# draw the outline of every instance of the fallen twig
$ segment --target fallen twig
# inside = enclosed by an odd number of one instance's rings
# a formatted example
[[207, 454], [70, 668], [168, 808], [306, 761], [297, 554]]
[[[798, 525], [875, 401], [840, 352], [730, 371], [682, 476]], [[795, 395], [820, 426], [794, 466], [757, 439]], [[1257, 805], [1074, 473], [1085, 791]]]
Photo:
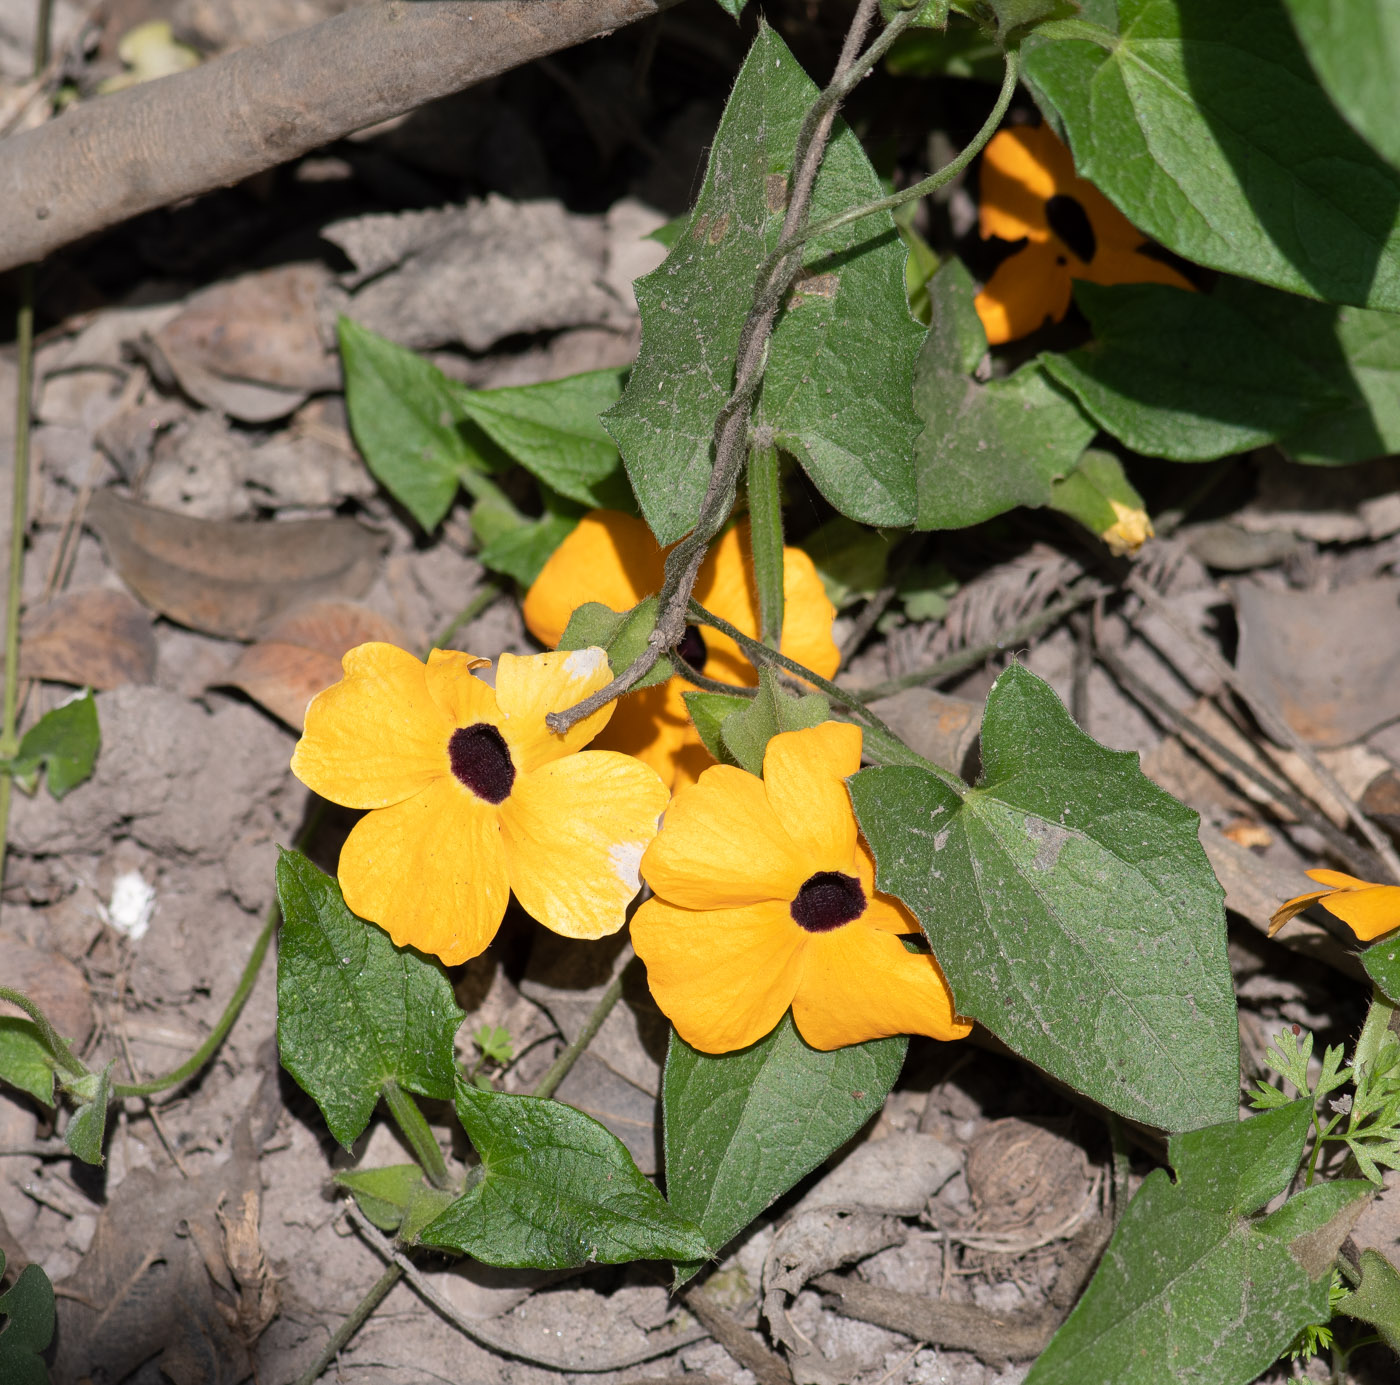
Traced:
[[241, 180], [354, 132], [536, 59], [657, 13], [678, 0], [389, 0], [358, 7], [272, 42], [232, 52], [192, 69], [79, 105], [40, 128], [14, 135], [0, 146], [0, 270], [38, 260], [65, 244], [149, 210]]
[[698, 1287], [693, 1287], [683, 1292], [681, 1298], [688, 1309], [733, 1359], [740, 1366], [751, 1371], [761, 1385], [792, 1385], [792, 1375], [784, 1359], [764, 1346], [755, 1335], [747, 1330], [731, 1315]]

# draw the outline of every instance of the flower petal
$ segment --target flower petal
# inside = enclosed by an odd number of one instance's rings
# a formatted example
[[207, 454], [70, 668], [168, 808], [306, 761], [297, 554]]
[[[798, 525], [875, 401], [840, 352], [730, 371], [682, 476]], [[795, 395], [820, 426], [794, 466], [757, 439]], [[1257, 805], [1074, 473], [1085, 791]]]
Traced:
[[1272, 937], [1290, 920], [1324, 897], [1335, 892], [1329, 889], [1324, 889], [1303, 894], [1287, 900], [1271, 915], [1267, 936]]
[[1063, 145], [1046, 125], [1013, 127], [999, 132], [987, 145], [980, 164], [979, 183], [979, 235], [1013, 241], [1022, 239], [1043, 240], [1051, 235], [1044, 204], [1057, 193], [1073, 194], [1070, 185], [1075, 179], [1072, 161]]
[[785, 903], [767, 902], [734, 909], [692, 911], [673, 907], [654, 897], [639, 908], [631, 923], [632, 945], [647, 967], [648, 984], [658, 1005], [688, 1044], [707, 1053], [723, 1053], [743, 1048], [765, 1037], [780, 1022], [801, 982], [807, 937], [791, 918]]
[[1373, 885], [1368, 888], [1336, 892], [1322, 899], [1322, 907], [1347, 924], [1360, 940], [1367, 942], [1400, 926], [1400, 886], [1386, 885]]
[[398, 946], [410, 945], [454, 965], [482, 953], [497, 931], [508, 901], [508, 886], [496, 812], [450, 778], [442, 779], [408, 800], [367, 814], [353, 829], [342, 848], [338, 874], [346, 902], [354, 912], [384, 928]]
[[1141, 253], [1138, 248], [1142, 243], [1140, 234], [1129, 225], [1135, 244], [1129, 249], [1101, 243], [1092, 260], [1087, 266], [1080, 267], [1077, 261], [1071, 261], [1071, 277], [1106, 286], [1133, 283], [1159, 283], [1194, 292], [1194, 286], [1174, 267], [1154, 257]]
[[615, 751], [634, 756], [653, 768], [667, 787], [674, 790], [695, 783], [703, 771], [714, 763], [690, 719], [682, 694], [689, 685], [673, 677], [661, 684], [625, 695], [617, 701], [611, 720], [591, 744], [594, 749]]
[[483, 721], [494, 723], [499, 720], [494, 692], [491, 687], [473, 674], [473, 670], [490, 664], [490, 660], [458, 651], [435, 648], [429, 653], [425, 674], [428, 691], [434, 702], [454, 727], [469, 726]]
[[605, 651], [597, 647], [527, 656], [501, 655], [496, 665], [495, 698], [500, 715], [497, 723], [510, 748], [517, 771], [526, 772], [583, 747], [599, 733], [611, 717], [615, 703], [609, 703], [562, 735], [550, 731], [544, 719], [548, 713], [565, 710], [611, 682], [613, 677]]
[[644, 851], [656, 835], [658, 820], [668, 801], [668, 792], [655, 772], [638, 760], [612, 752], [590, 750], [558, 759], [520, 777], [499, 811], [509, 884], [525, 910], [551, 930], [569, 937], [595, 939], [617, 932], [625, 922], [626, 907], [640, 890], [639, 866]]
[[832, 636], [832, 628], [836, 615], [811, 557], [801, 549], [784, 547], [784, 617], [779, 650], [790, 658], [826, 678], [834, 677], [840, 662], [839, 650]]
[[588, 602], [599, 602], [619, 612], [628, 610], [645, 596], [661, 589], [664, 573], [663, 555], [644, 520], [615, 511], [598, 510], [588, 513], [550, 557], [526, 595], [523, 605], [525, 623], [535, 637], [550, 648], [556, 647], [575, 608]]
[[719, 765], [707, 769], [696, 784], [676, 794], [667, 810], [662, 831], [647, 850], [642, 863], [642, 876], [657, 894], [669, 902], [687, 909], [718, 909], [744, 906], [766, 900], [783, 900], [785, 909], [813, 870], [771, 808], [761, 779], [735, 767]]
[[817, 727], [778, 734], [768, 742], [763, 763], [763, 778], [770, 806], [809, 865], [808, 874], [823, 871], [850, 872], [858, 833], [845, 779], [860, 768], [862, 734], [858, 726], [828, 720]]
[[413, 655], [386, 643], [371, 642], [349, 650], [342, 659], [343, 679], [313, 698], [306, 712], [305, 731], [294, 751], [290, 768], [304, 784], [331, 801], [351, 808], [382, 808], [413, 796], [450, 771], [446, 746], [453, 727], [430, 696], [423, 666]]
[[1309, 878], [1334, 890], [1360, 890], [1372, 888], [1377, 882], [1370, 882], [1338, 871], [1327, 869], [1316, 869], [1304, 872]]
[[1067, 258], [1056, 248], [1057, 244], [1031, 242], [1001, 262], [973, 302], [991, 346], [1027, 335], [1051, 321], [1059, 322], [1068, 310], [1072, 295]]
[[951, 991], [931, 954], [908, 952], [897, 936], [859, 921], [811, 938], [802, 979], [793, 1002], [794, 1021], [803, 1038], [815, 1048], [826, 1050], [898, 1034], [922, 1034], [945, 1040], [965, 1037], [972, 1024], [956, 1015]]

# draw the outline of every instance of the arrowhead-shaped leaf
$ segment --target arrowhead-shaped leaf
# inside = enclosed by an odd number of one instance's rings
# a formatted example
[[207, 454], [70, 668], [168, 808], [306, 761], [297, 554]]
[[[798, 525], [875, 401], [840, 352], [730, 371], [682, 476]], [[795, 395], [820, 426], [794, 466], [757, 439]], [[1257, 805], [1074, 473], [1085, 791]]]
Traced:
[[982, 729], [983, 780], [960, 794], [933, 771], [901, 766], [864, 769], [848, 782], [857, 817], [876, 858], [878, 887], [899, 896], [917, 915], [952, 988], [959, 1013], [978, 1019], [1020, 1054], [1111, 1109], [1168, 1130], [1190, 1129], [1223, 1120], [1237, 1109], [1239, 1073], [1237, 1019], [1225, 947], [1223, 895], [1197, 838], [1198, 816], [1141, 775], [1135, 753], [1107, 750], [1078, 729], [1050, 687], [1017, 664], [998, 678], [988, 698]]
[[1161, 1168], [1150, 1173], [1127, 1210], [1084, 1297], [1032, 1369], [1026, 1385], [1080, 1385], [1087, 1381], [1112, 1381], [1116, 1385], [1159, 1385], [1164, 1379], [1198, 1385], [1246, 1385], [1271, 1365], [1303, 1326], [1329, 1320], [1328, 1296], [1335, 1254], [1371, 1187], [1353, 1179], [1321, 1184], [1295, 1196], [1268, 1217], [1251, 1216], [1289, 1184], [1302, 1154], [1312, 1103], [1305, 1098], [1239, 1123], [1235, 1120], [1172, 1138], [1170, 1152], [1176, 1182]]
[[[49, 1376], [41, 1354], [51, 1343], [56, 1320], [53, 1288], [41, 1266], [30, 1264], [23, 1269], [13, 1285], [0, 1296], [0, 1379], [7, 1385], [48, 1385]], [[4, 1272], [6, 1261], [5, 1253], [0, 1249], [0, 1276]]]
[[100, 732], [95, 702], [91, 689], [80, 693], [44, 715], [24, 736], [16, 754], [6, 767], [17, 777], [35, 776], [41, 767], [46, 768], [46, 784], [52, 798], [59, 799], [91, 775], [100, 746]]
[[65, 1142], [77, 1157], [88, 1164], [98, 1166], [103, 1165], [106, 1124], [111, 1094], [111, 1070], [114, 1064], [110, 1062], [97, 1074], [91, 1074], [83, 1080], [90, 1083], [90, 1094], [74, 1112], [64, 1133]]
[[277, 891], [283, 917], [278, 953], [278, 1039], [282, 1064], [317, 1103], [334, 1137], [347, 1149], [366, 1127], [385, 1083], [391, 1080], [407, 1091], [434, 1098], [451, 1097], [456, 1069], [452, 1039], [464, 1018], [440, 965], [409, 948], [396, 948], [385, 931], [354, 916], [344, 904], [338, 884], [298, 852], [283, 850], [277, 866]]
[[479, 1089], [462, 1079], [456, 1085], [456, 1111], [482, 1162], [468, 1190], [421, 1232], [421, 1243], [453, 1249], [493, 1265], [556, 1268], [634, 1260], [690, 1258], [706, 1253], [700, 1230], [675, 1211], [639, 1171], [624, 1145], [602, 1125], [576, 1109], [555, 1101]]
[[975, 524], [1021, 505], [1043, 507], [1051, 498], [1053, 481], [1068, 474], [1097, 429], [1086, 413], [1036, 363], [1025, 366], [1008, 378], [981, 384], [970, 374], [987, 350], [985, 335], [974, 310], [972, 277], [958, 260], [948, 260], [928, 283], [933, 321], [916, 368], [915, 406], [926, 427], [916, 446], [919, 529], [957, 528]]
[[[635, 283], [644, 332], [640, 356], [621, 399], [602, 419], [620, 449], [645, 519], [661, 543], [673, 543], [693, 527], [711, 470], [711, 439], [716, 418], [732, 392], [740, 331], [752, 305], [758, 267], [779, 242], [799, 126], [818, 92], [775, 31], [761, 24], [715, 136], [704, 185], [686, 229], [660, 267]], [[920, 427], [911, 403], [913, 365], [923, 333], [909, 313], [904, 286], [905, 253], [889, 213], [869, 216], [806, 245], [803, 272], [794, 285], [774, 329], [755, 422], [773, 428], [777, 445], [798, 459], [836, 509], [868, 524], [909, 525], [915, 517], [912, 448]], [[814, 221], [882, 195], [877, 176], [854, 134], [838, 120], [816, 181], [811, 211]]]
[[1079, 172], [1094, 182], [1140, 230], [1192, 261], [1324, 300], [1400, 310], [1400, 175], [1354, 132], [1322, 90], [1279, 0], [1119, 0], [1119, 40], [1106, 46], [1080, 40], [1036, 41], [1025, 53], [1025, 73], [1063, 119]]
[[[701, 1227], [709, 1252], [716, 1252], [760, 1213], [855, 1134], [880, 1107], [899, 1074], [908, 1044], [905, 1038], [882, 1039], [823, 1053], [804, 1043], [788, 1014], [769, 1036], [749, 1048], [721, 1055], [701, 1053], [672, 1033], [663, 1080], [663, 1103], [666, 1183], [672, 1207]], [[678, 1279], [690, 1278], [698, 1264], [678, 1266]]]
[[0, 1081], [24, 1091], [48, 1107], [54, 1106], [54, 1060], [33, 1021], [11, 1016], [0, 1016]]

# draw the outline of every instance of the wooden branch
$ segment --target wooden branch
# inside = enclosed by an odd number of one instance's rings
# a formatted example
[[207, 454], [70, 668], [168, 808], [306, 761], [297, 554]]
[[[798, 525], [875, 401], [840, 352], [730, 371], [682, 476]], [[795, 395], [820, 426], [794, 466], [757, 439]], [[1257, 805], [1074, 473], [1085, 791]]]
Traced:
[[0, 141], [0, 271], [41, 258], [63, 245], [148, 210], [230, 184], [356, 131], [530, 61], [667, 9], [678, 0], [387, 0], [348, 11], [285, 37], [213, 59], [197, 68], [80, 104], [44, 126]]

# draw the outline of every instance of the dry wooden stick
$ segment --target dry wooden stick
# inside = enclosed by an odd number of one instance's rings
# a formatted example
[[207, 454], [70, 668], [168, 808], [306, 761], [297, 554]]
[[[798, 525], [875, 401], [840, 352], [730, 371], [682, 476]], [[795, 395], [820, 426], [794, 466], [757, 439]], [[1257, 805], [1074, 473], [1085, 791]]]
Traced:
[[40, 128], [12, 136], [0, 145], [0, 270], [38, 260], [65, 244], [149, 210], [238, 181], [351, 133], [531, 61], [667, 9], [679, 0], [387, 0], [353, 9], [280, 39], [224, 55], [196, 68], [81, 104]]

